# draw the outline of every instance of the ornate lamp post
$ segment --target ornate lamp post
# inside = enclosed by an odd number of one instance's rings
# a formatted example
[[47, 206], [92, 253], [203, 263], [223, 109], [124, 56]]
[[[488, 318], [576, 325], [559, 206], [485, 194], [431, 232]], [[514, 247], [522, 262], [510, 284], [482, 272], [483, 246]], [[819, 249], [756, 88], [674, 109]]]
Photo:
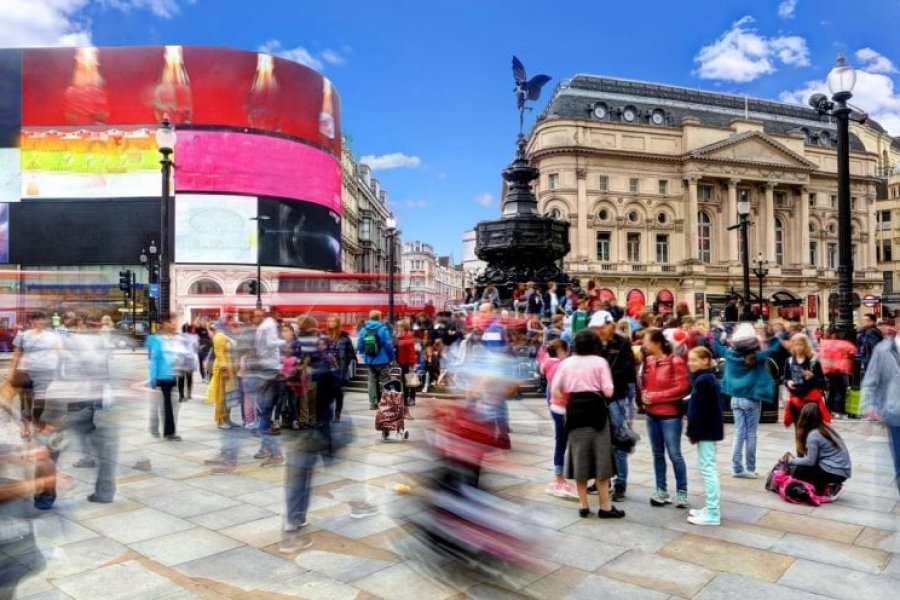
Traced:
[[161, 206], [160, 215], [161, 221], [160, 225], [159, 266], [160, 275], [159, 280], [160, 287], [159, 310], [160, 321], [167, 319], [170, 312], [170, 266], [171, 262], [170, 247], [170, 212], [169, 207], [171, 195], [170, 184], [172, 171], [174, 164], [171, 158], [176, 142], [176, 134], [166, 115], [156, 133], [156, 140], [159, 152], [162, 156], [161, 162], [162, 183]]
[[[824, 94], [814, 94], [809, 100], [810, 105], [821, 114], [833, 117], [837, 123], [838, 216], [839, 257], [838, 278], [838, 314], [835, 326], [840, 338], [855, 342], [855, 332], [852, 313], [853, 274], [849, 165], [849, 122], [852, 111], [847, 102], [851, 98], [856, 79], [855, 70], [848, 64], [845, 55], [840, 52], [834, 67], [828, 75], [828, 86], [832, 96], [831, 102]], [[853, 120], [863, 121], [867, 118], [863, 115]]]
[[261, 260], [262, 240], [265, 233], [265, 229], [263, 223], [271, 219], [271, 217], [267, 215], [257, 215], [259, 216], [249, 218], [251, 220], [256, 221], [257, 227], [257, 272], [255, 289], [256, 299], [256, 308], [261, 311], [262, 308], [261, 291]]
[[388, 320], [393, 328], [395, 313], [395, 299], [394, 295], [395, 281], [395, 238], [397, 231], [397, 222], [395, 218], [391, 216], [386, 220], [386, 231], [389, 245], [388, 252]]
[[763, 280], [768, 275], [769, 271], [767, 266], [767, 262], [764, 258], [763, 254], [759, 253], [757, 258], [755, 261], [755, 266], [753, 270], [754, 275], [759, 279], [759, 314], [760, 318], [763, 318], [763, 312], [762, 308], [763, 300]]
[[742, 312], [740, 316], [740, 320], [745, 321], [752, 321], [752, 316], [750, 306], [750, 265], [748, 231], [749, 225], [750, 203], [747, 195], [742, 195], [737, 205], [737, 209], [740, 220], [738, 224], [728, 227], [729, 230], [740, 229], [741, 241], [743, 249], [742, 256], [742, 263], [743, 295], [744, 303]]

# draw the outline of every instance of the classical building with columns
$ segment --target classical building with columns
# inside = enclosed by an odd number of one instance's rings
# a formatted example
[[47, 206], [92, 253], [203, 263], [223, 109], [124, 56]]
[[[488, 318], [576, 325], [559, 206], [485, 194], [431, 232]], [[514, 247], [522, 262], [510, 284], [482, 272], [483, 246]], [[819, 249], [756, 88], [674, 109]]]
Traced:
[[[836, 126], [809, 108], [769, 101], [655, 84], [579, 74], [558, 87], [530, 135], [528, 154], [540, 173], [537, 189], [540, 211], [569, 221], [572, 251], [564, 263], [568, 273], [583, 280], [595, 279], [607, 297], [615, 297], [621, 306], [634, 297], [665, 310], [684, 300], [697, 315], [716, 315], [732, 292], [742, 293], [742, 252], [738, 231], [728, 229], [739, 221], [736, 204], [745, 198], [751, 205], [749, 240], [751, 267], [761, 258], [769, 271], [763, 282], [764, 312], [821, 323], [829, 322], [829, 310], [837, 311], [835, 296], [838, 264]], [[867, 150], [856, 133], [851, 134], [851, 181], [855, 291], [861, 296], [881, 294], [883, 278], [876, 265], [875, 202], [883, 157]], [[751, 302], [758, 301], [759, 280], [751, 275]]]

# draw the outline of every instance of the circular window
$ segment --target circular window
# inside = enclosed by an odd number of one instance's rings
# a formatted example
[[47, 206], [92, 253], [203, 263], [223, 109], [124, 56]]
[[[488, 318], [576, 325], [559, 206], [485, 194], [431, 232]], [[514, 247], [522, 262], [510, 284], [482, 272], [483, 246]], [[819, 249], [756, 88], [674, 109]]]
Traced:
[[549, 211], [549, 215], [552, 219], [556, 220], [560, 220], [562, 216], [562, 214], [559, 208], [554, 208]]
[[665, 225], [668, 221], [668, 216], [665, 212], [661, 212], [657, 214], [657, 222], [662, 225]]
[[597, 215], [599, 220], [603, 221], [607, 221], [609, 218], [609, 211], [604, 208], [599, 210]]
[[600, 119], [606, 119], [608, 112], [607, 106], [602, 103], [598, 103], [600, 104], [595, 105], [593, 110], [593, 114], [595, 118]]
[[628, 106], [623, 109], [622, 117], [624, 121], [629, 122], [634, 122], [637, 116], [637, 110], [632, 106]]
[[657, 110], [652, 113], [651, 118], [652, 123], [656, 125], [663, 125], [665, 118], [664, 114], [661, 110]]
[[628, 213], [628, 219], [631, 223], [635, 223], [639, 222], [640, 218], [640, 214], [636, 211], [632, 211]]

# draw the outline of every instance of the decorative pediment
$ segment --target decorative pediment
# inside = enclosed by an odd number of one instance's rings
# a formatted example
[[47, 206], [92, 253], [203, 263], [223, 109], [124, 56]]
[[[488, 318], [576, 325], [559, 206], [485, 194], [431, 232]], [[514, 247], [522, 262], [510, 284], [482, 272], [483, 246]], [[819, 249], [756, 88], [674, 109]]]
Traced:
[[692, 150], [685, 155], [684, 159], [717, 162], [724, 162], [762, 165], [773, 167], [812, 170], [816, 169], [817, 165], [768, 136], [756, 131], [747, 131], [729, 137], [723, 140]]

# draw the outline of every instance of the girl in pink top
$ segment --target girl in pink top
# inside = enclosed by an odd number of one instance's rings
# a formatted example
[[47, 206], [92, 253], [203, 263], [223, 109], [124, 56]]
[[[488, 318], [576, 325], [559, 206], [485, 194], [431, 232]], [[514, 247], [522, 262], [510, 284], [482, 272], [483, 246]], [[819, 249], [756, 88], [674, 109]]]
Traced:
[[[563, 475], [564, 458], [567, 439], [564, 415], [551, 411], [550, 414], [554, 424], [555, 437], [554, 462], [555, 479], [547, 486], [546, 491], [556, 497], [571, 499], [576, 499], [577, 495], [574, 483], [566, 481]], [[557, 370], [569, 353], [568, 343], [560, 338], [550, 343], [542, 352], [540, 356], [540, 369], [547, 381], [547, 399], [549, 404], [551, 400], [551, 391]]]

